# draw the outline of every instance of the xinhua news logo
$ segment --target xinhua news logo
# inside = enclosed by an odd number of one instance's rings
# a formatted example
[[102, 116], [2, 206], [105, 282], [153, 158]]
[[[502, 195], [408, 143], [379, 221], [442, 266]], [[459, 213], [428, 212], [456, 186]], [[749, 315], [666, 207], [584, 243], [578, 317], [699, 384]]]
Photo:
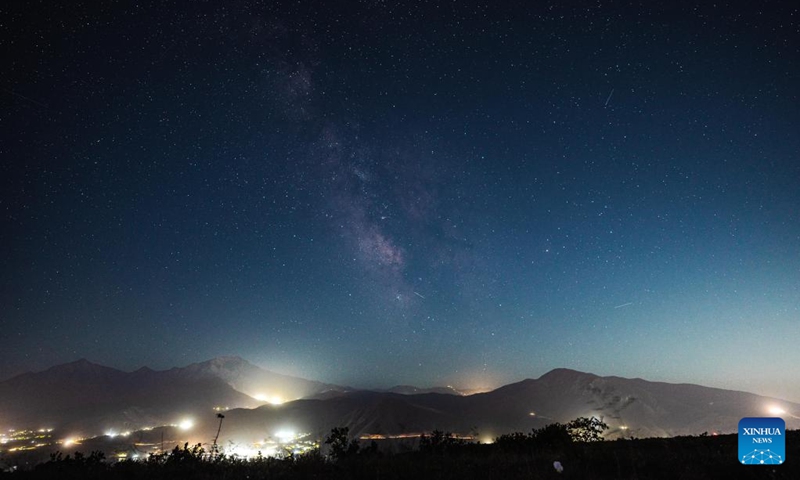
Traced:
[[783, 419], [771, 417], [764, 418], [754, 417], [740, 419], [738, 431], [738, 454], [740, 462], [747, 465], [778, 465], [784, 463], [786, 459], [785, 452], [785, 423]]

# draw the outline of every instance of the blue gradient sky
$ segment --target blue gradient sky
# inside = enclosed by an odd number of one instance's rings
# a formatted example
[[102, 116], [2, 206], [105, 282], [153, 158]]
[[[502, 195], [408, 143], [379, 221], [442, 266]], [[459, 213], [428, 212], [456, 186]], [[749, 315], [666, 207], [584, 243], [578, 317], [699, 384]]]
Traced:
[[564, 367], [597, 373], [740, 389], [800, 400], [800, 143], [798, 10], [787, 2], [765, 6], [747, 3], [649, 5], [577, 2], [436, 5], [419, 2], [365, 2], [343, 9], [329, 2], [236, 2], [131, 7], [33, 4], [3, 7], [9, 15], [0, 111], [2, 144], [0, 379], [83, 357], [118, 368], [165, 368], [232, 353], [277, 371], [353, 386], [423, 385], [495, 386]]

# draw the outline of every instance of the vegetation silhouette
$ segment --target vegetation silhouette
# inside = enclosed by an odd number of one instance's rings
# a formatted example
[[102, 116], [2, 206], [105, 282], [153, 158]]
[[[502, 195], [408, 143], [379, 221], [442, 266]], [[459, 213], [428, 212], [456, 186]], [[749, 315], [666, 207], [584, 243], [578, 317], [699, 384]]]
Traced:
[[212, 456], [217, 456], [219, 453], [219, 448], [218, 441], [221, 430], [223, 420], [225, 418], [223, 414], [217, 412], [217, 417], [219, 420], [219, 424], [218, 429], [212, 443]]
[[605, 423], [594, 417], [590, 418], [580, 417], [566, 424], [556, 423], [550, 424], [538, 429], [534, 429], [529, 433], [516, 432], [499, 436], [495, 441], [498, 447], [506, 451], [522, 452], [534, 450], [553, 449], [568, 451], [574, 442], [595, 442], [603, 440], [603, 432], [609, 428]]
[[419, 449], [421, 453], [436, 454], [442, 455], [450, 451], [452, 451], [462, 447], [467, 443], [465, 440], [457, 438], [451, 432], [443, 432], [435, 429], [430, 436], [422, 435], [420, 438]]
[[258, 456], [249, 460], [223, 454], [212, 455], [199, 445], [176, 447], [170, 452], [150, 456], [143, 460], [109, 461], [102, 452], [67, 455], [57, 452], [49, 460], [29, 470], [0, 473], [0, 480], [79, 479], [99, 480], [178, 479], [378, 479], [463, 479], [494, 478], [513, 479], [550, 478], [595, 480], [618, 479], [768, 479], [800, 479], [800, 431], [788, 431], [786, 436], [787, 460], [782, 466], [742, 466], [737, 459], [737, 435], [702, 435], [689, 437], [632, 439], [601, 441], [604, 426], [600, 420], [578, 419], [566, 424], [553, 424], [527, 433], [517, 432], [500, 436], [491, 444], [468, 442], [449, 433], [436, 430], [420, 439], [419, 448], [409, 452], [393, 453], [381, 451], [373, 440], [366, 448], [350, 436], [347, 427], [334, 428], [324, 442], [330, 449], [330, 455], [324, 455], [318, 450], [303, 454], [291, 454], [278, 458]]
[[332, 429], [330, 434], [323, 443], [330, 446], [330, 455], [333, 460], [340, 461], [353, 456], [359, 453], [360, 447], [358, 440], [352, 439], [349, 438], [349, 428], [345, 427], [338, 427]]

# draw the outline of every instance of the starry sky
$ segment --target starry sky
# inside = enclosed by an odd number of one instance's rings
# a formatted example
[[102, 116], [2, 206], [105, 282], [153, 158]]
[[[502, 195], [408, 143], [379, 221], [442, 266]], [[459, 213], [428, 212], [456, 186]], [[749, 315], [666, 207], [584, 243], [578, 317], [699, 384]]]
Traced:
[[596, 1], [503, 2], [326, 2], [233, 0], [228, 2], [8, 2], [0, 7], [3, 65], [0, 75], [0, 378], [83, 358], [121, 369], [166, 368], [233, 354], [279, 372], [358, 387], [402, 384], [492, 387], [566, 367], [595, 373], [738, 389], [800, 400], [800, 10], [791, 2], [648, 2]]

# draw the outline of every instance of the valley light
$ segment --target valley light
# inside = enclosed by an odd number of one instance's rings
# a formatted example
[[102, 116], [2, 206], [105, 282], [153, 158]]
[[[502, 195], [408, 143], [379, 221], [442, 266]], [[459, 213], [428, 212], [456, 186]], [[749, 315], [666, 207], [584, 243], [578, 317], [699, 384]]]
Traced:
[[184, 419], [177, 425], [180, 429], [185, 431], [191, 429], [194, 425], [193, 421], [190, 419]]
[[230, 455], [233, 455], [245, 458], [254, 458], [260, 454], [258, 450], [247, 447], [237, 446], [227, 450], [226, 453]]
[[786, 413], [786, 411], [779, 407], [775, 406], [772, 406], [768, 408], [768, 412], [773, 415], [777, 416], [782, 415]]
[[105, 432], [107, 436], [113, 439], [113, 438], [117, 436], [117, 434], [116, 433], [112, 431]]
[[263, 456], [269, 457], [274, 456], [278, 453], [278, 451], [277, 447], [273, 446], [267, 446], [266, 448], [262, 449], [262, 452]]
[[283, 430], [276, 432], [276, 437], [282, 442], [286, 442], [293, 439], [295, 437], [295, 433], [293, 431], [289, 430]]
[[284, 403], [283, 397], [276, 395], [255, 394], [253, 398], [257, 399], [256, 400], [274, 405], [280, 405]]

